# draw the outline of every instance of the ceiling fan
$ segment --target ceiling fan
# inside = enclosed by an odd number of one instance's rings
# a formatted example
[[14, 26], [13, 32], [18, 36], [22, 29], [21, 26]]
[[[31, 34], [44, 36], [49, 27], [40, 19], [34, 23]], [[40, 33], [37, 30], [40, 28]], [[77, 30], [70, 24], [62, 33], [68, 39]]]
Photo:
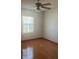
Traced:
[[41, 0], [37, 0], [37, 4], [36, 2], [35, 4], [37, 8], [37, 10], [40, 10], [41, 8], [48, 9], [52, 9], [50, 8], [45, 6], [51, 5], [51, 3], [47, 3], [43, 4], [39, 1]]

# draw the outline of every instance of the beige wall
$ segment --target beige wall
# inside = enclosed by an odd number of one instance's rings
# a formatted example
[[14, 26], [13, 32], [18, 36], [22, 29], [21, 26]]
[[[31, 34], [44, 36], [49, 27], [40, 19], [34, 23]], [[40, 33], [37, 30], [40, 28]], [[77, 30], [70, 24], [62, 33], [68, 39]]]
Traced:
[[58, 42], [58, 12], [56, 7], [55, 9], [51, 9], [51, 10], [45, 12], [45, 14], [44, 18], [45, 16], [44, 21], [44, 31], [43, 29], [44, 33], [44, 36], [45, 38], [55, 42]]
[[36, 12], [32, 10], [24, 9], [22, 7], [22, 16], [29, 16], [34, 17], [34, 33], [32, 33], [26, 34], [22, 33], [22, 40], [29, 39], [31, 39], [41, 37], [43, 36], [43, 31], [42, 33], [43, 29], [42, 27], [43, 23], [42, 24], [43, 17], [43, 13], [41, 12]]

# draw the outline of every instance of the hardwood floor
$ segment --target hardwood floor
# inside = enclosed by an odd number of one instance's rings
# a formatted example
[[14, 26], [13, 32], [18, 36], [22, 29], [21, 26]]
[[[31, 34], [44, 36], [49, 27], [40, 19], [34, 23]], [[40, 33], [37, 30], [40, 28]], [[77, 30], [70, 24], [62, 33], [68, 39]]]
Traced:
[[22, 49], [22, 59], [58, 59], [58, 45], [54, 43], [44, 39], [36, 39], [34, 40], [28, 40], [24, 42], [23, 41], [21, 45]]

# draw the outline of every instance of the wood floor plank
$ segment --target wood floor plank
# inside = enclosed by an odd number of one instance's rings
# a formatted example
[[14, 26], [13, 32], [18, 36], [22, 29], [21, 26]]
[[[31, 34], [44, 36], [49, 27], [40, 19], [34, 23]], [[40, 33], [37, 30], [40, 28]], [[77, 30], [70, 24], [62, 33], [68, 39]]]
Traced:
[[[27, 54], [24, 56], [26, 57], [22, 59], [58, 59], [58, 45], [47, 40], [43, 39], [36, 39], [34, 40], [28, 40], [24, 42], [21, 43], [22, 50], [22, 58], [24, 55], [23, 54]], [[26, 51], [27, 52], [23, 52], [24, 48]]]

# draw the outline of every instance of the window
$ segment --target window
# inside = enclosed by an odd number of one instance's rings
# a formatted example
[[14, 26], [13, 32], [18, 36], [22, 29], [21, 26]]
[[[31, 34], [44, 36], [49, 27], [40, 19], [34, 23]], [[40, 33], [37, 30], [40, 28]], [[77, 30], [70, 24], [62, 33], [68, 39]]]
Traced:
[[23, 33], [30, 33], [34, 31], [34, 18], [33, 17], [23, 16]]

